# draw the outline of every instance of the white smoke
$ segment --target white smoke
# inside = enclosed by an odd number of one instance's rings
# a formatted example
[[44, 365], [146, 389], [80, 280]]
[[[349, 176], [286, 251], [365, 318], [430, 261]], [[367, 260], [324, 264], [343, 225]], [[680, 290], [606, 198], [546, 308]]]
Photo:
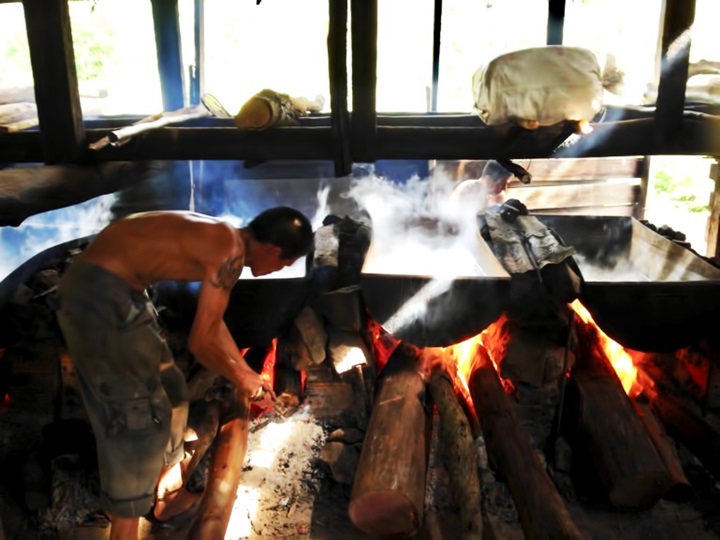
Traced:
[[[372, 221], [373, 238], [363, 271], [367, 273], [413, 275], [448, 278], [466, 276], [485, 276], [496, 272], [498, 264], [492, 253], [479, 250], [478, 228], [475, 219], [475, 211], [468, 212], [453, 204], [449, 198], [453, 185], [449, 177], [438, 173], [428, 178], [412, 178], [404, 184], [395, 183], [386, 179], [371, 175], [355, 180], [346, 195], [367, 211]], [[482, 205], [480, 200], [476, 209]]]
[[0, 279], [4, 279], [9, 274], [32, 257], [53, 246], [69, 241], [97, 233], [109, 223], [112, 217], [111, 208], [116, 199], [115, 194], [107, 194], [74, 206], [51, 211], [29, 217], [21, 226], [16, 228], [6, 227], [0, 229], [2, 240], [0, 247]]

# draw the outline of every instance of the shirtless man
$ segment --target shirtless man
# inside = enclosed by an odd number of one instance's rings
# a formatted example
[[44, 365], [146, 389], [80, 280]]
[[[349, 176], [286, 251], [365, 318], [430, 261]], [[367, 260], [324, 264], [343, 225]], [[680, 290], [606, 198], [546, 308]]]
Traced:
[[239, 392], [253, 399], [261, 399], [265, 393], [272, 396], [272, 389], [245, 361], [223, 320], [231, 290], [246, 265], [254, 276], [263, 276], [289, 266], [311, 249], [313, 234], [308, 218], [292, 208], [279, 207], [262, 212], [245, 227], [237, 229], [220, 220], [195, 213], [162, 211], [138, 214], [113, 222], [77, 257], [64, 274], [58, 288], [58, 320], [71, 355], [85, 405], [97, 443], [103, 507], [111, 515], [111, 540], [137, 540], [139, 518], [147, 514], [154, 502], [156, 485], [161, 472], [178, 467], [184, 455], [183, 440], [188, 408], [185, 380], [160, 332], [153, 307], [144, 289], [160, 280], [201, 281], [197, 309], [187, 344], [197, 361], [234, 384]]
[[464, 215], [470, 214], [474, 218], [475, 214], [489, 207], [505, 202], [505, 197], [507, 186], [512, 174], [496, 161], [492, 160], [486, 163], [479, 179], [471, 179], [460, 182], [454, 189], [450, 196], [450, 200], [454, 209]]

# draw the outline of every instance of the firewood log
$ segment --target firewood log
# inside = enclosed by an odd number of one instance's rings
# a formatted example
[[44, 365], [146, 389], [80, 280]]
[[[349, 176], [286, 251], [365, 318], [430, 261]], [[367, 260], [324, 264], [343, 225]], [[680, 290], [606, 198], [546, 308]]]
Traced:
[[576, 363], [571, 373], [568, 398], [575, 405], [574, 410], [578, 435], [577, 440], [587, 451], [606, 491], [608, 499], [613, 506], [620, 509], [634, 509], [650, 507], [659, 500], [668, 481], [667, 471], [641, 420], [635, 412], [621, 382], [598, 343], [597, 331], [588, 324], [578, 324], [576, 330], [578, 334], [578, 343], [576, 349]]
[[704, 419], [689, 398], [681, 394], [665, 374], [655, 366], [641, 365], [639, 369], [639, 378], [643, 386], [643, 393], [648, 399], [652, 410], [667, 429], [670, 435], [681, 443], [693, 453], [715, 478], [720, 478], [720, 432]]
[[415, 352], [409, 347], [400, 346], [394, 352], [385, 368], [372, 412], [355, 476], [349, 507], [350, 520], [361, 530], [376, 537], [401, 537], [416, 534], [421, 526], [423, 515], [427, 467], [431, 435], [431, 417], [425, 404], [425, 383], [419, 371]]
[[440, 420], [440, 438], [444, 465], [448, 472], [452, 494], [459, 511], [461, 530], [457, 531], [465, 539], [482, 539], [481, 488], [475, 446], [469, 422], [455, 395], [452, 383], [447, 377], [437, 374], [428, 382], [433, 400], [437, 407]]
[[643, 423], [665, 466], [667, 471], [666, 483], [663, 487], [663, 499], [678, 501], [688, 500], [693, 494], [693, 489], [684, 472], [678, 455], [675, 443], [670, 437], [648, 404], [638, 399], [634, 399], [633, 405], [636, 412]]
[[207, 481], [202, 500], [195, 519], [188, 534], [188, 540], [220, 539], [224, 538], [238, 489], [247, 446], [250, 407], [247, 398], [238, 397], [235, 408], [230, 418], [220, 428], [214, 453], [211, 460]]
[[529, 438], [520, 425], [514, 412], [510, 399], [505, 392], [493, 365], [485, 349], [479, 345], [475, 354], [475, 361], [469, 382], [469, 386], [474, 406], [479, 417], [489, 455], [495, 465], [505, 477], [519, 515], [522, 528], [527, 539], [576, 539], [585, 538], [573, 521], [564, 503], [531, 445]]

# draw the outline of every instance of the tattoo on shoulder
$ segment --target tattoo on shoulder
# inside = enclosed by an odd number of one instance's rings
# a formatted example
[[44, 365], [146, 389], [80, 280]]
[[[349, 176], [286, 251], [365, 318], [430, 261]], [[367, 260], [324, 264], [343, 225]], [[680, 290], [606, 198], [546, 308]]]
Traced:
[[223, 262], [218, 269], [215, 279], [210, 282], [215, 287], [230, 290], [236, 283], [242, 271], [244, 264], [244, 256], [237, 256], [239, 257], [230, 258]]

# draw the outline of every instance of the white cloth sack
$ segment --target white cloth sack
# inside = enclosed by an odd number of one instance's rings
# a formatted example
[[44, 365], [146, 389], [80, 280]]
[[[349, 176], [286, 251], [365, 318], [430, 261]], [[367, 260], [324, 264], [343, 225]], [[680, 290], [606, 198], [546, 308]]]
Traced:
[[486, 65], [478, 69], [473, 76], [473, 92], [477, 113], [486, 124], [493, 125], [513, 122], [527, 128], [552, 125], [565, 120], [590, 121], [602, 108], [603, 98], [603, 84], [601, 71], [596, 56], [590, 51], [582, 48], [559, 46], [549, 46], [520, 50], [499, 56]]

